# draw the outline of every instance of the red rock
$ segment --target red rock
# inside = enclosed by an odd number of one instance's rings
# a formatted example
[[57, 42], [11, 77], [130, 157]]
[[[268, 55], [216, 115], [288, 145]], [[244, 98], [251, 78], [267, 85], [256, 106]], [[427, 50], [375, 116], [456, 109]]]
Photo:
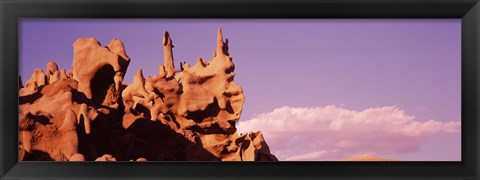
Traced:
[[260, 132], [239, 135], [234, 125], [240, 118], [245, 97], [242, 88], [234, 82], [234, 63], [228, 52], [228, 40], [224, 41], [221, 30], [218, 29], [216, 50], [212, 59], [208, 61], [198, 58], [194, 66], [181, 62], [181, 70], [174, 68], [173, 44], [168, 31], [163, 36], [164, 60], [159, 66], [159, 73], [145, 78], [140, 68], [137, 72], [131, 85], [122, 81], [131, 60], [126, 53], [123, 43], [115, 38], [106, 48], [93, 38], [81, 38], [74, 42], [73, 70], [64, 70], [58, 71], [57, 63], [49, 62], [45, 73], [37, 68], [24, 88], [20, 80], [19, 135], [20, 143], [19, 160], [92, 161], [126, 161], [130, 160], [143, 161], [176, 160], [225, 161], [278, 161], [270, 152], [268, 145]]

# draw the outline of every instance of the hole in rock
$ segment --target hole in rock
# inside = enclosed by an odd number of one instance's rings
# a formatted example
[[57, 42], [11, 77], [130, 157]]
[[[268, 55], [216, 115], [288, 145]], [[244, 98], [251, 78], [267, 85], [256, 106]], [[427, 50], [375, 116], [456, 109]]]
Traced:
[[90, 87], [92, 94], [92, 100], [94, 104], [98, 104], [99, 105], [103, 103], [105, 99], [110, 86], [114, 84], [114, 80], [115, 72], [112, 66], [110, 65], [105, 65], [99, 69], [95, 74], [91, 82]]
[[202, 122], [204, 119], [209, 118], [217, 117], [221, 109], [219, 107], [217, 98], [214, 98], [214, 102], [208, 105], [205, 109], [206, 110], [199, 110], [192, 112], [188, 112], [186, 117], [187, 119], [191, 119], [198, 123]]

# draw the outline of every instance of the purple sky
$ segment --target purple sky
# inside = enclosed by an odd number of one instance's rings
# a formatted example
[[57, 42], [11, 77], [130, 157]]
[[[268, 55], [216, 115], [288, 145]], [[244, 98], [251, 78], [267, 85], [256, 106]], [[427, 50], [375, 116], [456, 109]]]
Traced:
[[[132, 59], [125, 78], [130, 84], [136, 71], [141, 67], [145, 76], [156, 74], [158, 65], [163, 62], [162, 36], [164, 31], [170, 31], [174, 46], [175, 67], [182, 60], [194, 66], [196, 58], [210, 59], [216, 44], [216, 30], [219, 26], [223, 29], [224, 37], [229, 39], [230, 54], [236, 64], [235, 79], [242, 87], [246, 98], [240, 122], [247, 121], [284, 106], [295, 107], [323, 107], [332, 105], [359, 112], [368, 108], [395, 106], [410, 116], [415, 116], [415, 121], [424, 122], [431, 119], [439, 122], [460, 121], [460, 57], [460, 19], [440, 20], [213, 20], [181, 20], [177, 19], [137, 20], [60, 20], [24, 19], [20, 22], [20, 74], [24, 83], [28, 79], [35, 68], [40, 67], [44, 70], [48, 61], [54, 61], [62, 68], [71, 69], [73, 54], [72, 44], [79, 37], [95, 37], [104, 45], [108, 45], [111, 39], [116, 38], [121, 39], [125, 45], [127, 53]], [[424, 139], [415, 151], [388, 153], [367, 151], [381, 157], [405, 160], [460, 160], [460, 133], [437, 133]], [[264, 134], [269, 144], [269, 134]], [[276, 145], [270, 145], [274, 153]], [[284, 157], [296, 155], [289, 154]]]

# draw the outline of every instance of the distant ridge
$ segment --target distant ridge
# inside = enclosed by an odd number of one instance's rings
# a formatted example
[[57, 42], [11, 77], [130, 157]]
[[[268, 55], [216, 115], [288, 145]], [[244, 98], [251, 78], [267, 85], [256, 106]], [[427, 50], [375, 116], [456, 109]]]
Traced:
[[366, 154], [362, 154], [354, 156], [344, 159], [344, 161], [398, 161], [400, 160], [388, 159], [380, 158], [372, 155]]

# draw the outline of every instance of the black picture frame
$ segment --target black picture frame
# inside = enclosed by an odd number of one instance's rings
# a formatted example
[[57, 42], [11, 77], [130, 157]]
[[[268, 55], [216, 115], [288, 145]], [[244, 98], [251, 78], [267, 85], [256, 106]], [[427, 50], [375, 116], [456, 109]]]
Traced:
[[[0, 84], [0, 175], [1, 179], [81, 179], [85, 178], [96, 179], [169, 179], [173, 178], [178, 179], [433, 179], [437, 180], [448, 179], [480, 179], [480, 135], [479, 110], [480, 91], [479, 87], [480, 51], [480, 5], [478, 0], [302, 0], [298, 1], [264, 0], [221, 1], [211, 0], [193, 1], [189, 0], [173, 1], [169, 0], [159, 1], [145, 0], [141, 1], [127, 0], [123, 1], [87, 0], [82, 1], [74, 0], [67, 1], [49, 0], [0, 0], [1, 37]], [[461, 79], [462, 147], [462, 162], [457, 162], [148, 162], [142, 163], [120, 162], [111, 163], [105, 162], [18, 162], [18, 46], [18, 18], [248, 18], [397, 18], [462, 18], [462, 52]]]

